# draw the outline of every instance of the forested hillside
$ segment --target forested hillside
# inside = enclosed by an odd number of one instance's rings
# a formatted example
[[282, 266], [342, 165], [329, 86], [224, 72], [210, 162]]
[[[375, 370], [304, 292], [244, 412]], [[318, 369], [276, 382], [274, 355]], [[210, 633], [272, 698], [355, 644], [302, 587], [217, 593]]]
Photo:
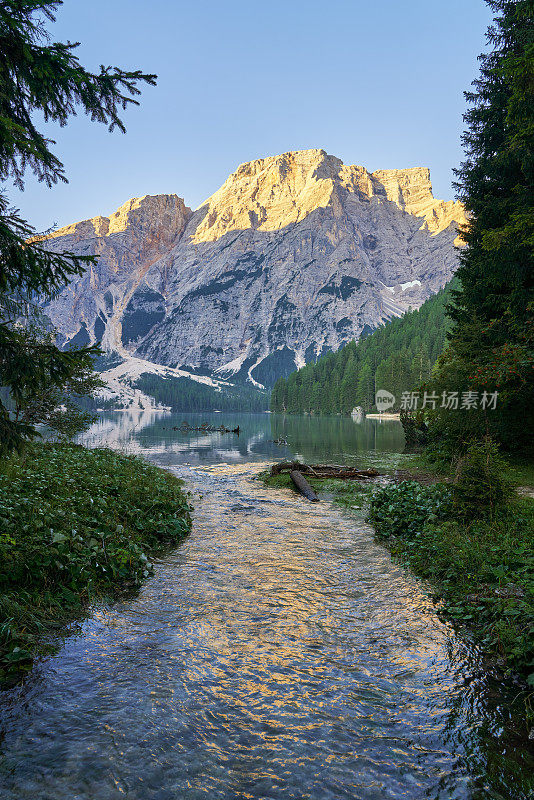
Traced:
[[218, 391], [212, 386], [201, 384], [186, 378], [165, 378], [145, 372], [136, 383], [134, 387], [153, 397], [157, 402], [170, 407], [176, 412], [215, 411], [262, 411], [267, 410], [269, 401], [268, 393], [246, 386], [230, 386], [223, 391]]
[[433, 365], [443, 349], [450, 323], [444, 311], [456, 282], [454, 280], [442, 290], [424, 303], [420, 308], [392, 321], [358, 342], [351, 342], [335, 353], [331, 353], [293, 373], [287, 379], [279, 378], [272, 391], [271, 410], [293, 413], [311, 412], [323, 414], [350, 413], [356, 405], [367, 411], [373, 409], [376, 389], [384, 389], [395, 395], [397, 402], [394, 408], [398, 410], [402, 392], [411, 390], [427, 378]]

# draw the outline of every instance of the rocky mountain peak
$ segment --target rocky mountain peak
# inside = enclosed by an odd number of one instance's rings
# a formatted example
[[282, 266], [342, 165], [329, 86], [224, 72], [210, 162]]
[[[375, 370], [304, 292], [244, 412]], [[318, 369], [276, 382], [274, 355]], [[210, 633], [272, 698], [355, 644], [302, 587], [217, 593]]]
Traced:
[[[104, 349], [122, 353], [122, 316], [131, 296], [153, 264], [162, 260], [179, 240], [193, 213], [176, 194], [143, 196], [130, 199], [109, 217], [99, 216], [64, 227], [47, 236], [49, 249], [56, 251], [68, 250], [98, 256], [97, 264], [89, 266], [84, 275], [48, 306], [48, 313], [67, 340], [76, 332], [74, 344], [84, 344], [100, 340]], [[78, 300], [72, 305], [69, 301], [74, 287]]]
[[232, 173], [218, 191], [213, 194], [201, 207], [205, 214], [192, 237], [195, 243], [214, 241], [234, 230], [245, 230], [251, 228], [263, 231], [275, 231], [301, 220], [315, 209], [326, 206], [330, 202], [337, 163], [330, 165], [329, 161], [341, 162], [322, 150], [315, 149], [285, 153], [277, 156], [256, 160], [242, 164]]
[[346, 165], [338, 158], [321, 149], [300, 150], [243, 163], [230, 175], [221, 188], [205, 201], [199, 210], [204, 213], [192, 237], [194, 243], [215, 241], [231, 231], [253, 229], [264, 231], [275, 231], [302, 220], [309, 214], [334, 202], [333, 196], [337, 188], [353, 194], [362, 202], [368, 202], [374, 197], [392, 202], [405, 212], [422, 218], [430, 231], [436, 233], [446, 228], [452, 221], [463, 222], [465, 217], [461, 204], [436, 200], [433, 195], [429, 168], [381, 170], [369, 173], [365, 167], [357, 165]]
[[51, 239], [69, 236], [75, 241], [95, 237], [103, 237], [124, 233], [145, 236], [157, 229], [163, 229], [166, 233], [166, 238], [170, 242], [175, 235], [182, 232], [185, 224], [191, 216], [192, 212], [185, 204], [183, 199], [174, 194], [161, 194], [159, 195], [147, 195], [133, 198], [127, 201], [108, 217], [99, 216], [63, 227], [51, 233], [47, 238]]
[[454, 246], [459, 225], [467, 221], [462, 204], [434, 198], [428, 169], [422, 167], [371, 171], [360, 165], [348, 165], [321, 149], [309, 149], [250, 161], [239, 166], [207, 201], [193, 213], [177, 195], [147, 195], [130, 200], [109, 217], [99, 216], [58, 230], [49, 239], [49, 248], [98, 255], [98, 261], [45, 307], [48, 315], [67, 343], [78, 344], [101, 341], [104, 348], [133, 363], [152, 364], [204, 375], [220, 375], [269, 386], [277, 377], [357, 338], [410, 308], [415, 308], [450, 280], [458, 262]]
[[429, 231], [434, 234], [446, 229], [454, 221], [461, 225], [467, 222], [464, 206], [459, 202], [434, 199], [429, 168], [417, 167], [406, 169], [378, 170], [372, 173], [371, 177], [373, 181], [375, 194], [380, 195], [384, 192], [387, 199], [395, 203], [402, 210], [410, 214], [423, 218]]

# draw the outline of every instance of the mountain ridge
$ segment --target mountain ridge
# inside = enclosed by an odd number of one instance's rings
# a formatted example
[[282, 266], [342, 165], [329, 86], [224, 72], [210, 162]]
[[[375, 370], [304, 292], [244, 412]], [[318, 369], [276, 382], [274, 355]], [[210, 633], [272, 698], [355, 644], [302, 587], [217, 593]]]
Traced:
[[349, 165], [319, 149], [286, 153], [241, 164], [197, 210], [192, 211], [178, 195], [146, 195], [129, 200], [108, 217], [99, 216], [63, 227], [48, 237], [48, 248], [99, 255], [99, 261], [44, 308], [65, 342], [84, 343], [101, 340], [104, 350], [117, 352], [124, 359], [139, 358], [161, 365], [269, 385], [281, 374], [308, 362], [420, 304], [449, 280], [455, 269], [458, 226], [467, 222], [461, 203], [434, 199], [428, 168], [367, 171], [364, 167]]
[[[206, 218], [196, 230], [193, 242], [210, 241], [230, 231], [250, 227], [260, 230], [276, 230], [294, 222], [299, 222], [310, 212], [331, 203], [335, 187], [340, 186], [358, 195], [360, 200], [377, 197], [391, 201], [408, 213], [423, 217], [432, 233], [442, 231], [455, 217], [464, 215], [460, 202], [438, 200], [433, 197], [429, 168], [419, 167], [368, 172], [364, 166], [344, 164], [339, 158], [329, 155], [324, 150], [312, 149], [303, 151], [292, 151], [279, 155], [244, 163], [231, 174], [219, 190], [209, 197], [199, 208], [207, 208]], [[223, 226], [215, 224], [221, 220], [220, 206], [226, 212], [228, 207], [228, 194], [239, 200], [238, 211], [233, 211], [231, 220], [222, 217]], [[275, 185], [287, 189], [280, 198], [280, 192], [272, 193]], [[290, 204], [295, 196], [301, 197], [301, 205]], [[273, 208], [283, 213], [268, 215]]]

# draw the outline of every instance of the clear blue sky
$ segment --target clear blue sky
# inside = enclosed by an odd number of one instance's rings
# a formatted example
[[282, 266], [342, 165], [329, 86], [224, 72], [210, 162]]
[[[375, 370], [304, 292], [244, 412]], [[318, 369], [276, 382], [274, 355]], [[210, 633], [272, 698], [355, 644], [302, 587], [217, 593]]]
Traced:
[[485, 31], [492, 17], [484, 0], [271, 0], [267, 4], [251, 0], [90, 0], [66, 0], [51, 31], [55, 40], [82, 41], [78, 52], [83, 64], [95, 70], [101, 63], [158, 73], [158, 86], [144, 88], [140, 106], [126, 112], [127, 134], [108, 133], [105, 127], [79, 115], [64, 129], [48, 127], [70, 182], [50, 190], [28, 177], [25, 193], [10, 190], [10, 198], [40, 231], [55, 222], [61, 225], [102, 213], [107, 215], [133, 195], [176, 192], [192, 207], [198, 206], [242, 162], [295, 149], [321, 147], [348, 163], [362, 164], [369, 169], [429, 166], [436, 196], [452, 199], [452, 169], [461, 159], [463, 95], [478, 71], [477, 56], [485, 47]]

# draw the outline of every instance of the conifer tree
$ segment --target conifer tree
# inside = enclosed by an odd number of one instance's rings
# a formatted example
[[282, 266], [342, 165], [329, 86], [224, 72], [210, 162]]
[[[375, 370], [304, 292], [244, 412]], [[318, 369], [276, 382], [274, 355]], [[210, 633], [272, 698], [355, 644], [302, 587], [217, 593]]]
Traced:
[[[10, 208], [4, 191], [8, 180], [23, 189], [24, 174], [28, 169], [50, 187], [59, 181], [66, 181], [63, 164], [51, 147], [55, 144], [37, 127], [36, 117], [64, 126], [80, 107], [94, 121], [106, 124], [109, 129], [125, 130], [119, 115], [140, 92], [139, 82], [155, 83], [155, 75], [101, 66], [98, 73], [89, 72], [80, 63], [75, 53], [78, 43], [51, 42], [46, 25], [55, 21], [55, 13], [63, 0], [4, 0], [0, 5], [0, 179], [5, 187], [0, 193], [0, 386], [6, 387], [16, 402], [32, 391], [38, 393], [46, 382], [55, 381], [59, 387], [73, 375], [92, 349], [88, 348], [63, 352], [54, 345], [38, 341], [33, 343], [17, 334], [16, 325], [18, 319], [27, 315], [33, 304], [56, 293], [73, 277], [81, 274], [93, 258], [75, 255], [69, 252], [51, 253], [31, 225]], [[0, 449], [10, 450], [35, 433], [33, 426], [11, 420], [4, 404], [0, 400]]]
[[[441, 388], [459, 389], [480, 392], [499, 391], [499, 404], [494, 414], [483, 410], [470, 414], [468, 424], [459, 426], [464, 438], [491, 433], [507, 448], [517, 448], [534, 439], [534, 368], [532, 324], [534, 301], [534, 0], [486, 0], [497, 16], [487, 35], [492, 50], [480, 57], [481, 69], [473, 91], [465, 94], [471, 106], [464, 118], [468, 126], [463, 138], [466, 158], [457, 172], [457, 192], [470, 214], [470, 223], [463, 235], [466, 245], [457, 274], [461, 282], [450, 311], [453, 321], [450, 350], [443, 359], [437, 377]], [[433, 427], [435, 433], [454, 442], [457, 428], [450, 412], [437, 412]]]
[[[343, 377], [340, 388], [340, 403], [341, 411], [346, 414], [350, 413], [355, 406], [356, 394], [358, 379], [358, 370], [356, 360], [354, 355], [350, 354], [345, 367]], [[349, 351], [349, 344], [345, 350]]]
[[375, 401], [375, 383], [374, 376], [369, 363], [365, 361], [359, 373], [356, 395], [356, 401], [355, 405], [361, 406], [366, 412], [370, 411]]
[[414, 385], [420, 385], [427, 381], [430, 374], [431, 366], [431, 361], [428, 354], [423, 348], [419, 348], [413, 358], [411, 367], [414, 381]]

